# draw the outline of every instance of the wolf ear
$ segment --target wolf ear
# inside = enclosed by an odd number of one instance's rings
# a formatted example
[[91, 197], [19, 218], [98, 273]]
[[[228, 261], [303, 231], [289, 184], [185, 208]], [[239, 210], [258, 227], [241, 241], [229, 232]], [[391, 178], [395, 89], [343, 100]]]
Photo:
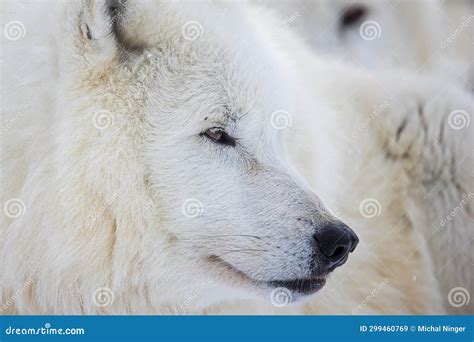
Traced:
[[83, 4], [82, 23], [82, 32], [83, 38], [93, 41], [98, 40], [113, 35], [121, 21], [125, 10], [124, 0], [84, 0]]
[[[98, 46], [113, 46], [123, 51], [135, 51], [139, 50], [145, 46], [144, 40], [140, 38], [134, 29], [139, 21], [141, 15], [146, 11], [141, 8], [145, 3], [128, 2], [128, 0], [83, 0], [83, 4], [82, 23], [81, 27], [82, 38], [89, 42]], [[140, 13], [139, 8], [143, 10]]]

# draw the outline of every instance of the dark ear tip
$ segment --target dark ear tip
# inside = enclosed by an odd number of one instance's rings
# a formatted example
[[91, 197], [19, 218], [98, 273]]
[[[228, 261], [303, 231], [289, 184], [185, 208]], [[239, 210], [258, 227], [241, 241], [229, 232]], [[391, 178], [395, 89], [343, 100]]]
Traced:
[[356, 4], [348, 7], [343, 10], [340, 17], [340, 27], [345, 28], [350, 27], [358, 24], [366, 17], [369, 11], [366, 5], [360, 4]]
[[88, 25], [86, 23], [85, 27], [86, 25], [86, 33], [87, 39], [92, 40], [92, 37], [90, 29]]
[[121, 11], [125, 3], [125, 0], [107, 0], [107, 7], [108, 11], [111, 16], [117, 16]]

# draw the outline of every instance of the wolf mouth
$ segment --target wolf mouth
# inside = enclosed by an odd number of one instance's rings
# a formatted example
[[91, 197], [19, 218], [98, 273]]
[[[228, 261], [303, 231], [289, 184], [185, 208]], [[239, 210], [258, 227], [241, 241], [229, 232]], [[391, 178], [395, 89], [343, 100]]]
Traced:
[[315, 293], [321, 289], [322, 289], [326, 282], [326, 278], [320, 277], [316, 278], [304, 279], [299, 279], [280, 281], [271, 281], [267, 283], [274, 287], [283, 287], [293, 291], [302, 295], [309, 295]]
[[238, 276], [247, 280], [256, 285], [264, 285], [269, 286], [273, 288], [283, 287], [296, 293], [303, 295], [308, 295], [313, 294], [320, 290], [325, 285], [326, 281], [326, 276], [317, 277], [309, 278], [300, 278], [289, 280], [281, 280], [263, 281], [254, 279], [245, 273], [227, 262], [218, 256], [213, 255], [208, 258], [210, 262], [219, 264], [227, 270], [232, 272]]

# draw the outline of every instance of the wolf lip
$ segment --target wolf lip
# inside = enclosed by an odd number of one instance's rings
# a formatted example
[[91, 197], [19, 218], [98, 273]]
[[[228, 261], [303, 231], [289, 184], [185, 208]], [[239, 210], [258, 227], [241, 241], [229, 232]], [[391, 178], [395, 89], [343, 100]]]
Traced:
[[273, 287], [284, 287], [289, 290], [293, 291], [302, 295], [309, 295], [314, 293], [318, 291], [325, 285], [326, 281], [326, 277], [318, 277], [302, 279], [298, 279], [279, 281], [270, 281], [264, 282], [255, 280], [248, 276], [243, 272], [228, 263], [219, 257], [214, 255], [213, 255], [208, 258], [210, 262], [219, 264], [223, 266], [227, 269], [232, 271], [236, 274], [253, 282], [257, 284], [261, 284], [264, 283]]
[[269, 284], [275, 287], [284, 287], [288, 289], [301, 294], [306, 295], [312, 294], [318, 291], [324, 286], [326, 282], [326, 278], [313, 278], [311, 279], [297, 279], [285, 281], [270, 281]]

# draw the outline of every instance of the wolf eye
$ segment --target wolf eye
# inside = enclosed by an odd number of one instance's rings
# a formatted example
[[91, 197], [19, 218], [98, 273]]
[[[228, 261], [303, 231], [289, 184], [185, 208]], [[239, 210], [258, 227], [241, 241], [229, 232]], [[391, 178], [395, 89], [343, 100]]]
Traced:
[[201, 135], [203, 135], [209, 139], [210, 139], [216, 143], [224, 145], [235, 146], [236, 142], [234, 138], [227, 134], [224, 129], [218, 127], [214, 127], [206, 130], [205, 132], [201, 133]]

